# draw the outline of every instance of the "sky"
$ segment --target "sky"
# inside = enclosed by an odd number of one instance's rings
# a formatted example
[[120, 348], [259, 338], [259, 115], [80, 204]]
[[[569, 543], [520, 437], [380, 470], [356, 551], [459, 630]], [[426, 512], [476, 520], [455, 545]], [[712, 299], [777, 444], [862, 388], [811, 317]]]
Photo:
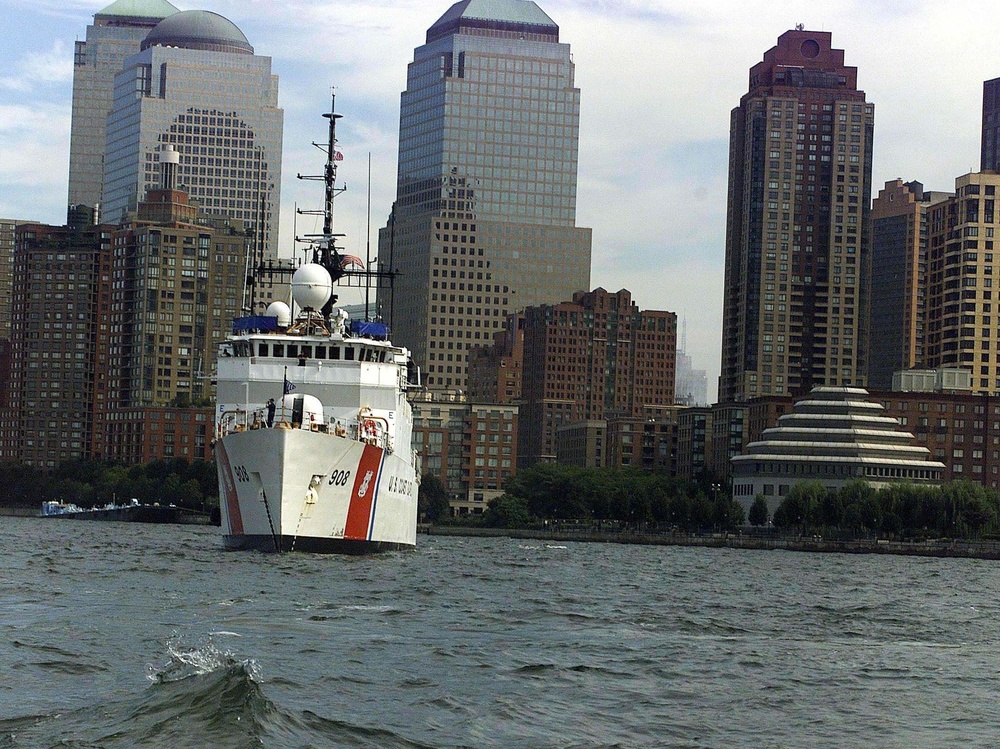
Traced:
[[[982, 81], [1000, 76], [996, 37], [976, 30], [1000, 28], [1000, 3], [964, 0], [837, 0], [715, 0], [539, 0], [539, 5], [560, 27], [560, 40], [571, 45], [581, 97], [577, 225], [593, 228], [591, 288], [628, 289], [640, 309], [665, 309], [678, 313], [678, 336], [696, 367], [708, 371], [710, 399], [714, 399], [720, 364], [729, 117], [747, 87], [749, 70], [785, 31], [802, 22], [806, 29], [832, 32], [834, 46], [846, 50], [846, 64], [858, 67], [858, 85], [875, 105], [873, 193], [888, 179], [920, 180], [926, 189], [953, 190], [955, 177], [979, 168]], [[338, 143], [345, 156], [338, 177], [349, 188], [336, 202], [335, 230], [346, 234], [346, 250], [364, 257], [369, 236], [373, 255], [394, 196], [400, 96], [413, 51], [451, 2], [426, 0], [172, 0], [178, 8], [211, 10], [233, 21], [279, 77], [279, 105], [284, 109], [284, 133], [280, 256], [292, 255], [293, 235], [317, 232], [316, 219], [295, 216], [295, 208], [321, 207], [321, 184], [296, 180], [296, 174], [320, 174], [325, 156], [311, 144], [325, 141], [331, 90], [337, 89]], [[109, 0], [0, 0], [0, 217], [65, 223], [74, 43]]]

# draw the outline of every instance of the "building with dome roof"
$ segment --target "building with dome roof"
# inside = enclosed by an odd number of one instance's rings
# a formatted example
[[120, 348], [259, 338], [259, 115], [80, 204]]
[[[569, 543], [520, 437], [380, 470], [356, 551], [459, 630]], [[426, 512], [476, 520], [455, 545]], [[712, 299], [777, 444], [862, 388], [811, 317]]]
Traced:
[[195, 10], [182, 12], [164, 19], [146, 36], [141, 45], [143, 50], [153, 46], [177, 47], [242, 54], [254, 54], [254, 49], [237, 26], [223, 16], [212, 12]]
[[257, 257], [274, 256], [277, 247], [283, 113], [278, 107], [278, 77], [271, 73], [271, 58], [259, 56], [238, 27], [223, 16], [202, 9], [173, 13], [151, 28], [115, 78], [114, 96], [108, 117], [102, 216], [104, 223], [117, 224], [127, 219], [158, 181], [157, 160], [160, 148], [171, 144], [179, 155], [177, 182], [207, 214], [235, 219], [245, 223], [252, 251]]
[[97, 207], [101, 201], [104, 172], [104, 151], [106, 144], [106, 118], [112, 104], [114, 75], [120, 71], [125, 59], [139, 51], [142, 40], [159, 22], [178, 11], [168, 0], [117, 0], [94, 15], [94, 23], [87, 27], [85, 40], [75, 43], [68, 202], [70, 206]]
[[803, 481], [818, 481], [830, 490], [837, 490], [856, 480], [865, 481], [875, 489], [901, 482], [936, 485], [940, 483], [945, 466], [940, 462], [931, 460], [928, 448], [914, 444], [915, 435], [902, 429], [899, 419], [885, 415], [883, 404], [867, 401], [868, 392], [862, 388], [840, 387], [816, 387], [804, 398], [794, 404], [792, 413], [780, 416], [775, 427], [764, 430], [761, 440], [748, 444], [742, 454], [731, 458], [733, 498], [741, 504], [747, 513], [756, 496], [761, 494], [767, 501], [769, 516], [773, 514], [792, 486]]

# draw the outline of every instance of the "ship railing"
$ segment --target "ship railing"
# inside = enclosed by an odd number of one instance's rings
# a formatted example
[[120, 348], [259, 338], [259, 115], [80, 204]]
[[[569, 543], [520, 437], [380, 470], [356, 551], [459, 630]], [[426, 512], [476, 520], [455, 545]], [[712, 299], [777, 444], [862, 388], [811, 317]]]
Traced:
[[267, 428], [266, 416], [264, 407], [248, 410], [241, 408], [236, 408], [222, 412], [217, 420], [216, 435], [217, 439], [232, 433]]
[[[335, 436], [377, 446], [392, 454], [394, 448], [393, 441], [389, 433], [387, 420], [381, 417], [368, 416], [360, 420], [344, 420], [332, 417], [324, 421], [311, 421], [308, 431], [327, 433]], [[233, 433], [268, 428], [264, 408], [247, 410], [240, 408], [236, 408], [221, 413], [217, 423], [217, 439]], [[272, 427], [278, 429], [303, 429], [302, 424], [293, 422], [283, 413], [279, 413]], [[374, 422], [376, 426], [373, 430], [369, 422]]]
[[[242, 409], [238, 408], [230, 410], [224, 411], [218, 416], [216, 428], [217, 439], [232, 433], [246, 431], [253, 425], [254, 421], [259, 422], [259, 414]], [[251, 413], [254, 413], [253, 420], [251, 420]]]

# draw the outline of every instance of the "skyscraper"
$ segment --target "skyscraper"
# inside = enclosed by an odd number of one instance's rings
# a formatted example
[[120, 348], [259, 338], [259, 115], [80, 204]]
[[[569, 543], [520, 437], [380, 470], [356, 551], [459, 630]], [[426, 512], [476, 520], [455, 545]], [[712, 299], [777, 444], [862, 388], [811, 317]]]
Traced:
[[575, 226], [580, 101], [569, 45], [559, 42], [559, 27], [530, 0], [462, 0], [451, 7], [427, 32], [426, 43], [415, 50], [401, 101], [397, 196], [388, 224], [380, 233], [379, 266], [400, 271], [393, 298], [380, 297], [381, 313], [392, 318], [394, 340], [410, 348], [430, 387], [466, 387], [468, 352], [471, 348], [488, 345], [503, 325], [506, 314], [529, 305], [558, 302], [589, 286], [591, 230]]
[[981, 162], [980, 168], [984, 171], [1000, 171], [1000, 78], [984, 81], [983, 88]]
[[124, 60], [139, 51], [140, 44], [150, 30], [166, 17], [177, 12], [177, 8], [165, 0], [117, 0], [94, 15], [94, 24], [87, 27], [85, 40], [75, 44], [69, 178], [69, 205], [84, 205], [94, 209], [101, 201], [104, 172], [104, 154], [106, 143], [106, 119], [112, 104], [114, 77], [121, 70]]
[[996, 210], [997, 195], [1000, 190], [1000, 174], [989, 171], [969, 174], [957, 177], [955, 195], [935, 204], [928, 209], [928, 266], [925, 365], [931, 368], [962, 368], [970, 371], [973, 392], [995, 394], [1000, 392], [1000, 360], [998, 356], [998, 327], [996, 323], [994, 271], [996, 264], [995, 233], [998, 214]]
[[158, 182], [157, 158], [161, 145], [172, 144], [181, 157], [176, 181], [207, 214], [244, 221], [251, 232], [259, 254], [275, 253], [277, 243], [283, 112], [277, 107], [278, 85], [268, 57], [257, 56], [242, 32], [224, 17], [207, 11], [181, 11], [162, 20], [142, 41], [140, 51], [127, 59], [115, 79], [114, 100], [108, 120], [102, 219], [106, 223], [119, 224]]
[[17, 227], [13, 272], [10, 402], [0, 415], [0, 457], [40, 468], [54, 468], [64, 461], [88, 458], [95, 429], [94, 395], [98, 369], [108, 363], [96, 356], [108, 315], [101, 289], [103, 280], [110, 276], [111, 230], [106, 226], [53, 226], [25, 223]]
[[865, 356], [869, 261], [868, 224], [874, 108], [856, 86], [857, 68], [844, 66], [844, 51], [831, 48], [831, 33], [794, 29], [779, 36], [778, 43], [750, 70], [749, 89], [732, 112], [720, 402], [736, 402], [762, 394], [799, 394], [819, 385], [864, 385], [867, 362]]
[[872, 204], [872, 288], [879, 290], [871, 298], [868, 384], [871, 389], [891, 390], [894, 372], [924, 366], [926, 321], [928, 228], [929, 207], [952, 196], [947, 193], [925, 191], [919, 182], [907, 182], [897, 179], [886, 183]]

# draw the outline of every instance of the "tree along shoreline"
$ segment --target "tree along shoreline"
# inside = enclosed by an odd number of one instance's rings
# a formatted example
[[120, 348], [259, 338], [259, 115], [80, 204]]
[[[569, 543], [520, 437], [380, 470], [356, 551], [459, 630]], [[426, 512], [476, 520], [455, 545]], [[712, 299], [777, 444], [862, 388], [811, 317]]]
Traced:
[[769, 534], [712, 533], [706, 534], [675, 532], [651, 532], [635, 530], [616, 530], [585, 527], [576, 530], [561, 528], [533, 528], [489, 527], [453, 524], [445, 525], [425, 524], [420, 527], [421, 532], [428, 535], [460, 537], [501, 538], [562, 542], [611, 543], [662, 546], [675, 546], [770, 551], [776, 550], [816, 553], [877, 554], [944, 558], [968, 558], [988, 560], [1000, 560], [1000, 541], [959, 539], [929, 539], [921, 541], [906, 541], [872, 538], [843, 539]]
[[112, 502], [127, 503], [134, 497], [142, 504], [174, 505], [199, 512], [218, 512], [218, 486], [214, 462], [175, 458], [164, 460], [155, 460], [147, 464], [127, 466], [109, 461], [93, 460], [66, 461], [50, 472], [11, 461], [0, 461], [0, 506], [15, 514], [18, 508], [32, 510], [31, 514], [38, 514], [44, 501], [51, 500], [75, 504], [83, 508], [102, 506]]
[[[1000, 557], [993, 545], [1000, 542], [1000, 493], [966, 480], [938, 486], [898, 483], [878, 489], [858, 480], [834, 491], [813, 480], [793, 485], [771, 516], [764, 496], [756, 497], [747, 515], [722, 484], [690, 480], [631, 469], [590, 469], [549, 464], [540, 464], [518, 472], [507, 481], [504, 494], [489, 501], [483, 514], [451, 519], [420, 485], [424, 522], [435, 524], [547, 533], [587, 530], [599, 540], [618, 538], [624, 542], [728, 546], [744, 548], [799, 548], [810, 550], [884, 553], [888, 550], [920, 555]], [[956, 544], [976, 544], [972, 551], [955, 552]]]

